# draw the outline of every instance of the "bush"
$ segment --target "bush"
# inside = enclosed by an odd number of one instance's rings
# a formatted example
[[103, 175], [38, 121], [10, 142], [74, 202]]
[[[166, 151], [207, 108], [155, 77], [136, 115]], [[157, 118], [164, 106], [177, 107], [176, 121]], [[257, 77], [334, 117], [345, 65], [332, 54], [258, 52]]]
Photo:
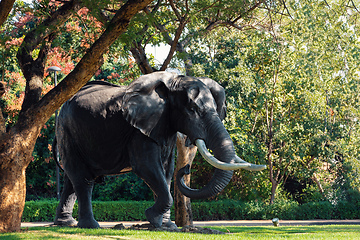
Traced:
[[332, 219], [334, 216], [334, 210], [336, 206], [332, 205], [330, 202], [326, 201], [323, 201], [319, 202], [311, 202], [302, 204], [299, 208], [296, 215], [297, 215], [295, 219], [303, 220], [320, 219]]
[[[271, 219], [276, 217], [285, 220], [300, 220], [323, 219], [356, 219], [360, 218], [360, 204], [356, 203], [341, 201], [334, 205], [327, 201], [307, 203], [301, 205], [295, 201], [284, 200], [278, 201], [271, 205], [256, 201], [246, 202], [231, 200], [221, 200], [223, 201], [203, 202], [192, 202], [192, 209], [194, 220], [262, 220]], [[95, 219], [99, 221], [146, 221], [145, 210], [153, 205], [154, 201], [93, 201], [93, 208]], [[42, 201], [32, 201], [26, 202], [22, 220], [31, 222], [38, 221], [53, 221], [58, 203], [56, 200], [44, 200]], [[73, 217], [77, 218], [77, 204], [75, 205]]]
[[[145, 214], [145, 210], [150, 207], [154, 204], [154, 202], [148, 201], [109, 201], [107, 202], [93, 201], [93, 210], [95, 219], [99, 221], [111, 221], [115, 220], [124, 221], [141, 221], [146, 220]], [[54, 200], [42, 200], [40, 201], [32, 201], [26, 202], [22, 218], [22, 221], [28, 222], [45, 221], [53, 221], [55, 216], [58, 201]], [[73, 216], [77, 218], [78, 207], [77, 202], [74, 207]]]
[[337, 206], [334, 216], [339, 219], [359, 219], [360, 217], [360, 202], [355, 202], [339, 201], [337, 204]]
[[262, 206], [266, 209], [266, 213], [267, 219], [277, 218], [282, 219], [295, 219], [300, 207], [299, 208], [299, 203], [295, 201], [283, 200], [278, 200], [274, 202], [274, 204], [267, 206]]
[[121, 219], [121, 221], [141, 221], [146, 220], [145, 210], [150, 207], [154, 204], [154, 202], [148, 201], [117, 201], [115, 202], [93, 202], [94, 216], [98, 221], [110, 221], [114, 220]]
[[56, 209], [58, 202], [55, 200], [43, 200], [39, 201], [29, 201], [25, 203], [24, 211], [23, 212], [22, 221], [29, 222], [30, 222], [53, 221], [55, 215]]

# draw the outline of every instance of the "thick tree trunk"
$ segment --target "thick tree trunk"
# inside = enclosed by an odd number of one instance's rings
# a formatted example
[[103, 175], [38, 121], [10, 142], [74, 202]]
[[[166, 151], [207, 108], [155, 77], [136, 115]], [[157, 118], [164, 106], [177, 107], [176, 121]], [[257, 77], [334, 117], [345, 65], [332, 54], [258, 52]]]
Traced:
[[25, 202], [26, 189], [25, 178], [25, 168], [19, 164], [15, 164], [8, 167], [10, 168], [0, 169], [0, 214], [1, 218], [0, 225], [0, 232], [11, 232], [20, 230], [21, 222], [21, 218]]
[[40, 133], [40, 128], [34, 128], [25, 132], [24, 136], [22, 136], [12, 129], [13, 130], [8, 133], [3, 134], [0, 143], [0, 160], [1, 158], [0, 167], [0, 232], [8, 232], [19, 231], [21, 226], [21, 218], [25, 202], [26, 189], [25, 170], [31, 160], [31, 151], [33, 148], [36, 140], [36, 136]]
[[[176, 184], [174, 184], [175, 200], [175, 222], [177, 226], [182, 227], [188, 225], [193, 226], [193, 217], [191, 207], [191, 203], [190, 199], [186, 197], [181, 193]], [[174, 176], [176, 181], [177, 172], [186, 165], [189, 164], [191, 165], [197, 151], [197, 147], [193, 146], [187, 147], [185, 146], [186, 136], [178, 132], [177, 145], [177, 159], [175, 172]], [[184, 181], [186, 185], [190, 186], [190, 174], [185, 176], [184, 177]]]

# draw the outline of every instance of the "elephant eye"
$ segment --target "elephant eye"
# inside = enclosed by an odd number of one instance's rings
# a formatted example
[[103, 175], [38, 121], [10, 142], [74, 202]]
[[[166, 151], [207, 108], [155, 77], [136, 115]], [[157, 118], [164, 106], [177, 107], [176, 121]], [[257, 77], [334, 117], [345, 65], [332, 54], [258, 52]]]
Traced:
[[190, 111], [200, 113], [201, 111], [200, 107], [195, 102], [191, 102], [189, 108]]
[[196, 111], [196, 108], [194, 107], [190, 107], [190, 110], [194, 112]]
[[190, 105], [189, 110], [195, 112], [196, 110], [197, 109], [193, 106], [191, 106]]

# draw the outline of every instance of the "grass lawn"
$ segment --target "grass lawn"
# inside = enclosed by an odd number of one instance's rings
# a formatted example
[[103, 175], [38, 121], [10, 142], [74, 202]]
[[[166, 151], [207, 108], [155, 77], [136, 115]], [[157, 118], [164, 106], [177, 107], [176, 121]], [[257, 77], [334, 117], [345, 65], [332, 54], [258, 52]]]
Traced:
[[19, 233], [8, 233], [0, 234], [0, 239], [12, 240], [24, 239], [28, 240], [51, 239], [84, 239], [88, 240], [97, 239], [148, 239], [155, 240], [162, 239], [166, 240], [181, 239], [217, 239], [267, 239], [299, 239], [303, 240], [308, 239], [344, 239], [348, 240], [353, 239], [360, 239], [360, 225], [325, 225], [321, 226], [291, 226], [269, 227], [210, 227], [214, 229], [229, 233], [221, 235], [210, 235], [190, 233], [153, 232], [149, 231], [122, 230], [104, 229], [87, 229], [51, 227], [40, 227], [24, 229]]

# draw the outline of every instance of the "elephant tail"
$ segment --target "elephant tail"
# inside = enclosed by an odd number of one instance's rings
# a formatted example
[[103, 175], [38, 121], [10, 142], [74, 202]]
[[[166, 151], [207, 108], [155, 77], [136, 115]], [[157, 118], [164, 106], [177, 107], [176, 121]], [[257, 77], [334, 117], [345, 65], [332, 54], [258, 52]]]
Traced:
[[59, 170], [60, 168], [63, 172], [64, 170], [61, 165], [59, 161], [58, 153], [57, 142], [56, 136], [55, 136], [53, 141], [52, 146], [53, 159], [55, 160], [56, 164], [59, 168]]

